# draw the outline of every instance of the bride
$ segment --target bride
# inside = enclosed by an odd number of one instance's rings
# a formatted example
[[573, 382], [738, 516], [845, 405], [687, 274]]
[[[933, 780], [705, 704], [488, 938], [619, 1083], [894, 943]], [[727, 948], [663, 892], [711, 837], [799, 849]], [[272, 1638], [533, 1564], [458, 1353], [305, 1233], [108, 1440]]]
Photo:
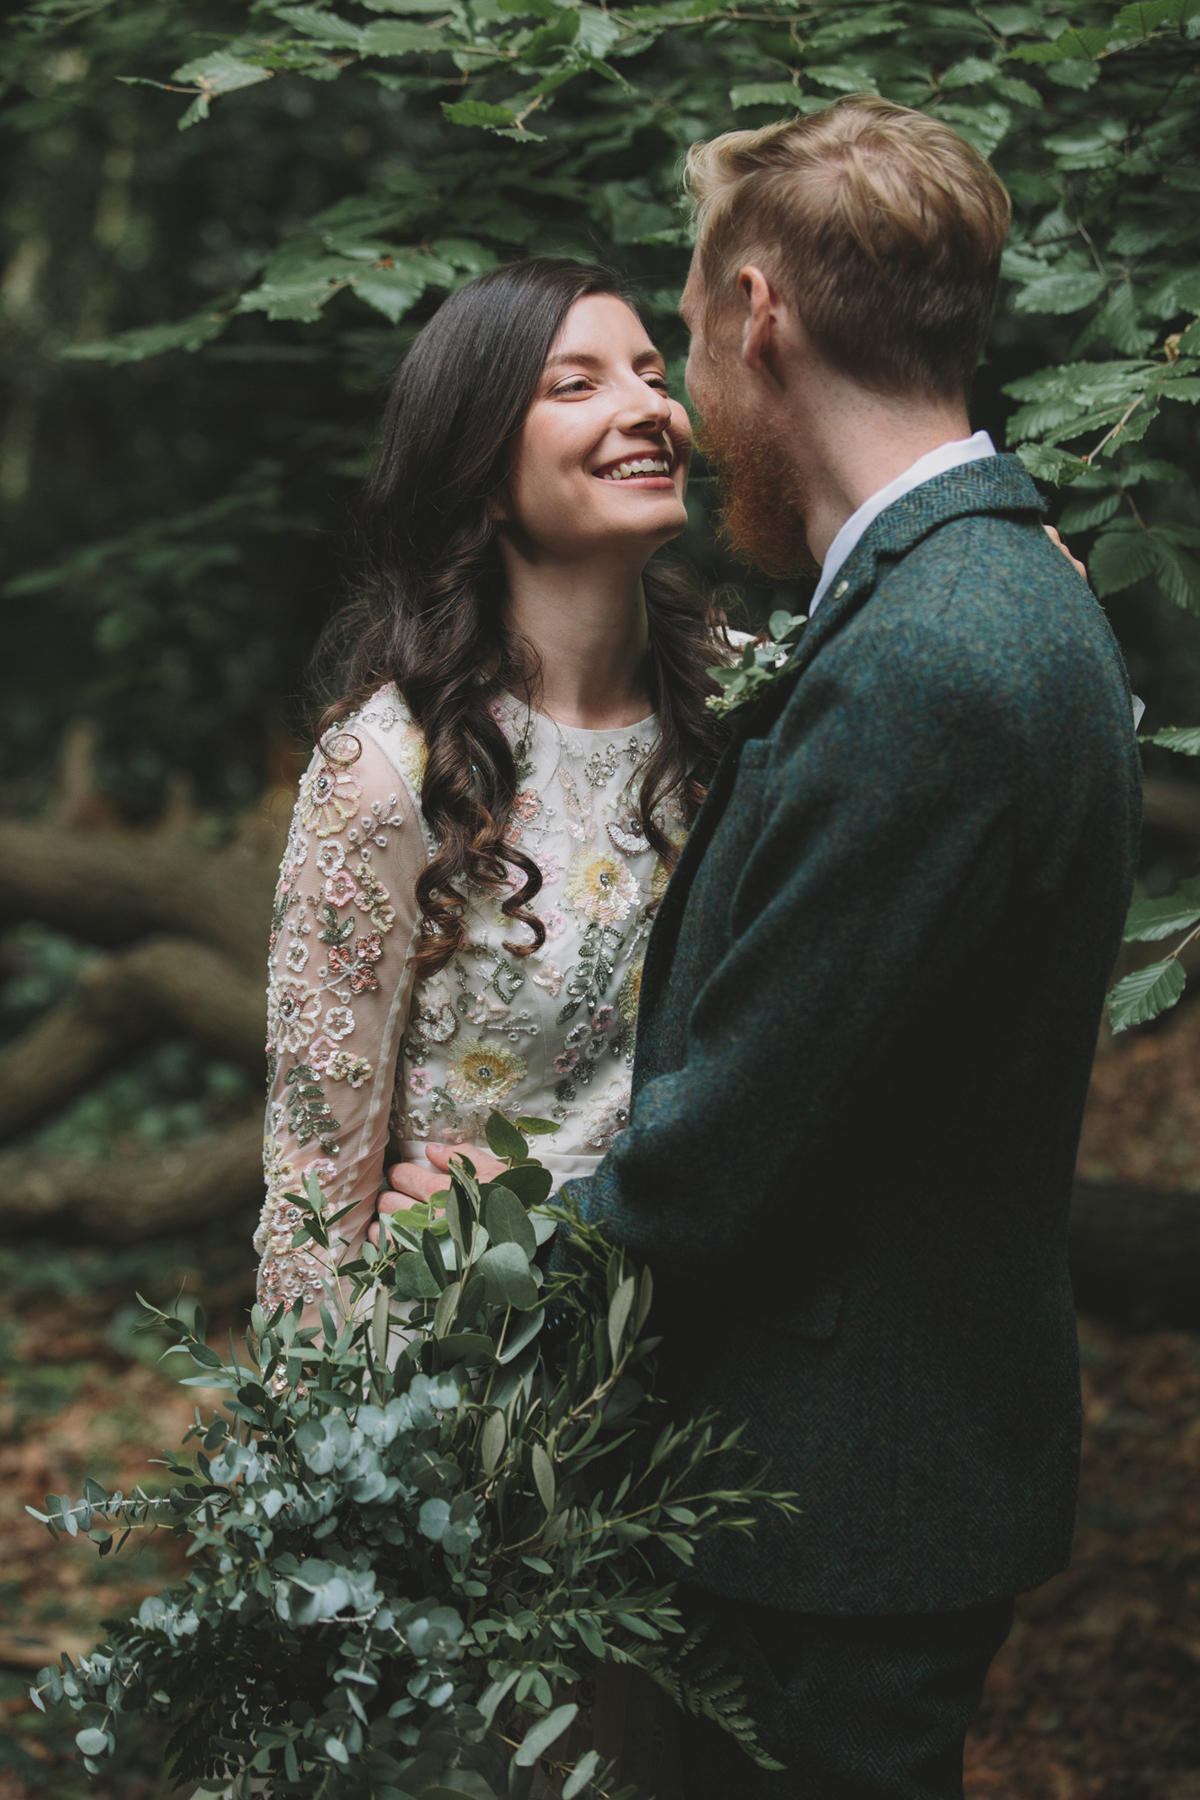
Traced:
[[[457, 291], [425, 328], [396, 376], [366, 503], [366, 598], [343, 697], [327, 714], [299, 794], [277, 890], [270, 950], [268, 1049], [272, 1068], [266, 1139], [267, 1198], [257, 1236], [262, 1306], [319, 1301], [330, 1274], [317, 1247], [291, 1248], [300, 1213], [287, 1197], [311, 1171], [332, 1216], [334, 1258], [362, 1243], [397, 1152], [396, 1182], [415, 1198], [441, 1187], [451, 1147], [479, 1139], [490, 1111], [553, 1118], [561, 1129], [539, 1152], [558, 1182], [591, 1171], [627, 1118], [641, 965], [654, 910], [720, 750], [706, 667], [731, 654], [722, 616], [673, 567], [649, 559], [684, 529], [691, 428], [639, 317], [605, 271], [565, 260], [535, 259], [499, 268]], [[472, 1150], [485, 1175], [500, 1166]], [[408, 1203], [393, 1192], [382, 1210]]]

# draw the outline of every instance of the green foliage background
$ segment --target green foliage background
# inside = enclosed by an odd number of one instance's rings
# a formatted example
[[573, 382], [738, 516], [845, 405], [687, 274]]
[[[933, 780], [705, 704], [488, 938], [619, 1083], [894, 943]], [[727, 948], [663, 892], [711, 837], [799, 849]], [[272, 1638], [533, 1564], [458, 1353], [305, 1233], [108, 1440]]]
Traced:
[[[1156, 725], [1200, 717], [1199, 589], [1195, 409], [1196, 359], [1164, 345], [1200, 312], [1197, 234], [1200, 0], [1157, 0], [1121, 8], [1093, 0], [1050, 0], [1042, 5], [770, 4], [723, 8], [698, 0], [622, 8], [528, 0], [378, 0], [333, 7], [238, 0], [44, 0], [11, 17], [2, 42], [4, 424], [0, 447], [7, 652], [0, 675], [0, 739], [9, 798], [37, 801], [62, 724], [83, 711], [100, 722], [105, 782], [132, 816], [153, 814], [179, 771], [218, 812], [242, 806], [263, 784], [272, 732], [300, 724], [304, 665], [321, 624], [344, 591], [350, 510], [369, 449], [380, 386], [414, 331], [450, 287], [501, 257], [546, 250], [604, 257], [637, 282], [664, 346], [679, 360], [684, 340], [673, 310], [689, 251], [676, 174], [689, 141], [867, 89], [936, 113], [990, 155], [1013, 192], [1017, 215], [991, 353], [976, 390], [977, 422], [1032, 446], [1035, 473], [1077, 480], [1061, 521], [1089, 557]], [[698, 482], [688, 549], [714, 577], [726, 576]], [[754, 616], [798, 597], [737, 576]], [[1096, 467], [1078, 460], [1129, 413]]]

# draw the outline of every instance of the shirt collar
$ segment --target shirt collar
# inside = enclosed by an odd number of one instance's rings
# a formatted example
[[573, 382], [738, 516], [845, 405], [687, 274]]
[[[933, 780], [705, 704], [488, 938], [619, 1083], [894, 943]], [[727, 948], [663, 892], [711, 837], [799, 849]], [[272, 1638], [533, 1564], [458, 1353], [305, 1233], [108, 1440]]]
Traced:
[[997, 454], [989, 434], [981, 429], [967, 439], [947, 442], [920, 457], [907, 469], [867, 499], [843, 525], [832, 542], [825, 558], [819, 583], [808, 608], [810, 618], [824, 597], [840, 569], [875, 518], [902, 496], [935, 477], [959, 465]]

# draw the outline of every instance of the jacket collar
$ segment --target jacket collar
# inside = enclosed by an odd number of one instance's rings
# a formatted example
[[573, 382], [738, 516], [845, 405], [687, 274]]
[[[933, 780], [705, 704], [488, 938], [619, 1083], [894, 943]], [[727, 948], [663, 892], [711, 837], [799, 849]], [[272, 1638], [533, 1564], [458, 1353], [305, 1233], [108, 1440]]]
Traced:
[[861, 606], [875, 588], [881, 564], [899, 560], [932, 531], [955, 518], [984, 514], [1022, 518], [1032, 523], [1047, 506], [1016, 456], [998, 455], [959, 465], [919, 485], [891, 504], [873, 520], [841, 568], [837, 579], [802, 636], [783, 674], [790, 677], [800, 673], [849, 616]]

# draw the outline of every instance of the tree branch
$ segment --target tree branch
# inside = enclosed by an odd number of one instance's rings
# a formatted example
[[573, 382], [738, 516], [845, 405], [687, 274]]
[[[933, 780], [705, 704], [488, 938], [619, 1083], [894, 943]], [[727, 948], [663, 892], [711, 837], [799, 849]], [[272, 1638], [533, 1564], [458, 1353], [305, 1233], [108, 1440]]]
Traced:
[[0, 1141], [11, 1138], [59, 1110], [143, 1044], [173, 1032], [189, 1037], [246, 1069], [257, 1082], [265, 1077], [265, 1000], [262, 987], [220, 952], [189, 939], [158, 938], [98, 962], [85, 971], [72, 995], [45, 1013], [0, 1056]]

